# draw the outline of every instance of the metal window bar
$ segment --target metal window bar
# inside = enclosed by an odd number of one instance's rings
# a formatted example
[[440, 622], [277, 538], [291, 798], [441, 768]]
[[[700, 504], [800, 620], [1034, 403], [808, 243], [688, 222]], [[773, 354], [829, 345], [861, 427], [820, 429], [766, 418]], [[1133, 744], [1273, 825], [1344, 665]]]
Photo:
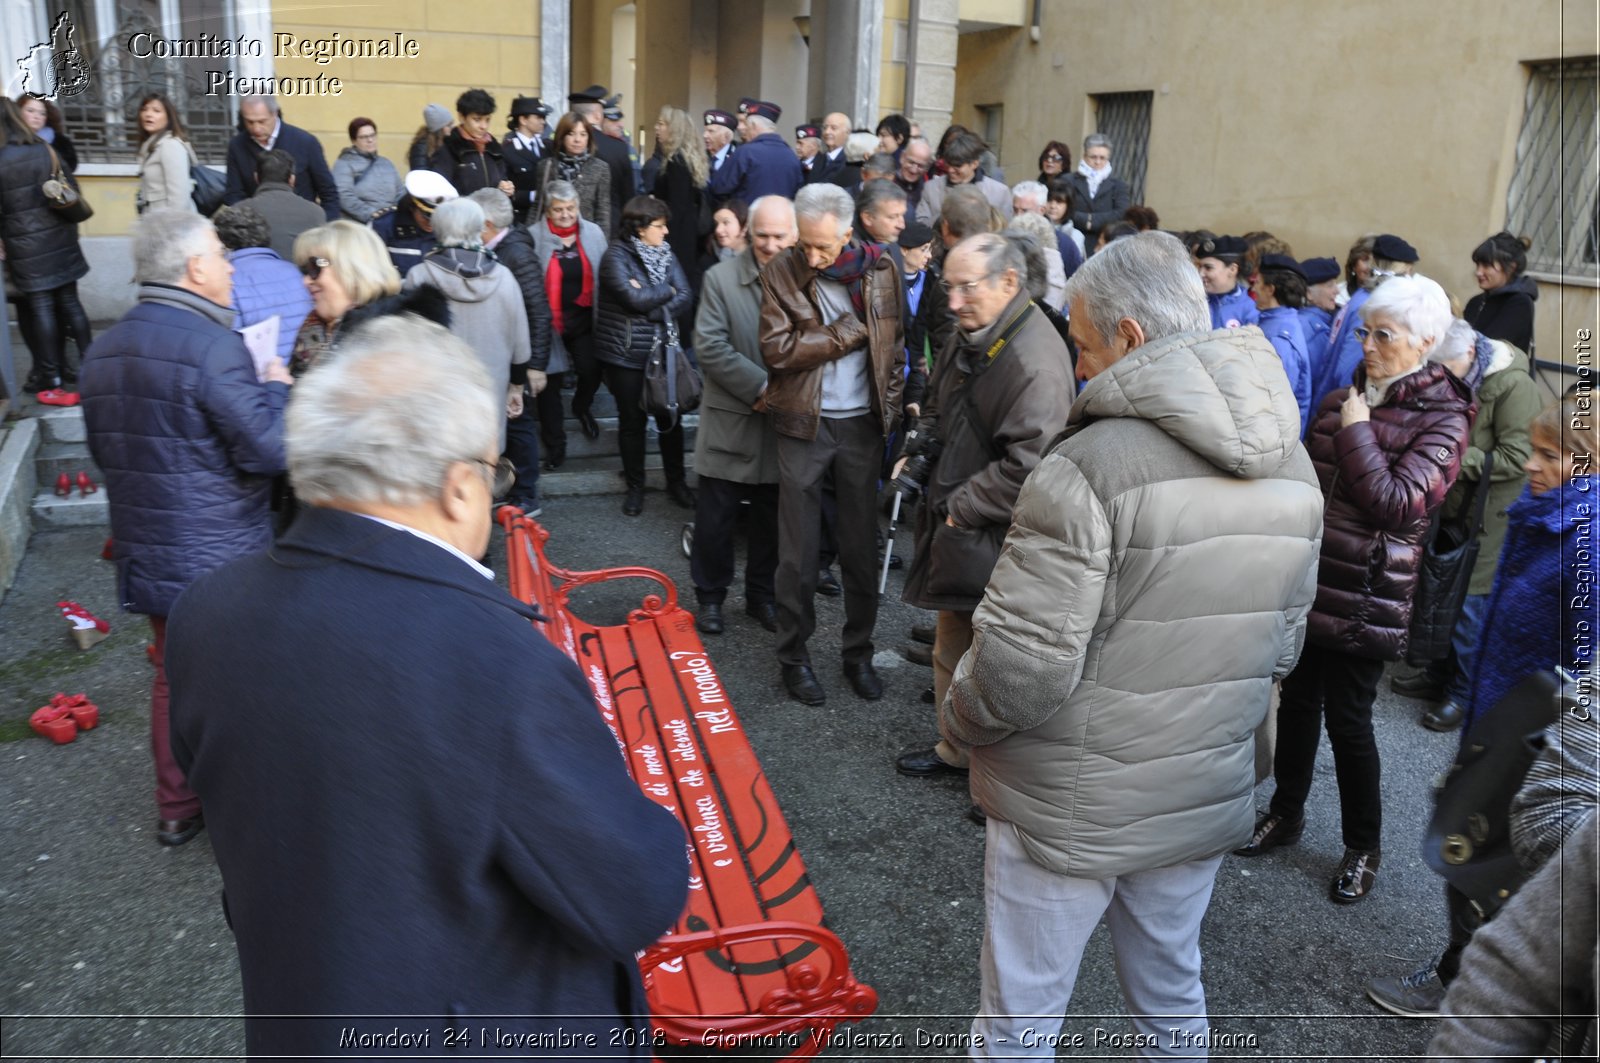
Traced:
[[[219, 165], [225, 160], [227, 143], [236, 131], [235, 98], [205, 95], [206, 70], [232, 70], [233, 58], [139, 58], [115, 42], [125, 42], [136, 33], [150, 33], [152, 41], [172, 39], [163, 23], [172, 24], [172, 0], [141, 0], [116, 6], [121, 19], [114, 26], [95, 9], [105, 6], [82, 0], [69, 0], [68, 6], [79, 29], [79, 46], [92, 73], [85, 90], [57, 101], [83, 163], [130, 163], [136, 161], [140, 135], [137, 113], [140, 98], [151, 92], [164, 92], [174, 101], [199, 161]], [[195, 39], [205, 32], [221, 38], [227, 29], [230, 0], [177, 0], [181, 36]]]
[[1597, 148], [1597, 79], [1600, 75], [1600, 60], [1593, 57], [1530, 65], [1523, 125], [1517, 142], [1515, 170], [1507, 192], [1507, 228], [1530, 239], [1529, 268], [1537, 272], [1592, 274], [1600, 260], [1600, 175], [1593, 164]]
[[1115, 173], [1130, 186], [1132, 203], [1143, 205], [1153, 91], [1094, 94], [1097, 130], [1112, 140], [1112, 163]]

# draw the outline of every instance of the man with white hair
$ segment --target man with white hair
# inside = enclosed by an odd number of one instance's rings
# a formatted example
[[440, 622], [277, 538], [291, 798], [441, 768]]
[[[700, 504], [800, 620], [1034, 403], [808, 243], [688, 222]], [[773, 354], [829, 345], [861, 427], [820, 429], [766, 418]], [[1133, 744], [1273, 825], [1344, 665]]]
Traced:
[[845, 148], [852, 126], [849, 116], [840, 112], [833, 112], [826, 116], [820, 128], [823, 150], [816, 156], [806, 178], [807, 183], [830, 182], [841, 173], [846, 165]]
[[276, 99], [270, 96], [248, 96], [240, 101], [239, 113], [242, 130], [230, 139], [226, 154], [226, 179], [223, 203], [234, 205], [255, 194], [258, 184], [257, 170], [262, 155], [275, 149], [285, 151], [293, 161], [293, 185], [298, 195], [321, 206], [328, 222], [341, 218], [337, 186], [327, 163], [320, 141], [311, 133], [283, 122]]
[[81, 388], [89, 447], [105, 476], [120, 597], [126, 611], [148, 615], [154, 636], [151, 733], [159, 817], [155, 839], [164, 846], [182, 845], [203, 827], [200, 802], [172, 755], [168, 722], [168, 685], [165, 667], [167, 615], [179, 594], [198, 577], [232, 559], [264, 549], [272, 543], [271, 478], [284, 470], [283, 415], [291, 379], [280, 358], [267, 358], [259, 374], [242, 339], [233, 331], [232, 266], [211, 222], [191, 211], [159, 210], [144, 214], [135, 225], [133, 252], [138, 291], [136, 305], [92, 344], [82, 363]]
[[683, 828], [632, 783], [580, 670], [530, 625], [537, 611], [507, 594], [475, 559], [488, 549], [491, 503], [510, 477], [496, 459], [504, 391], [460, 340], [438, 326], [405, 315], [371, 322], [300, 382], [288, 418], [289, 475], [303, 509], [277, 546], [217, 570], [186, 592], [172, 616], [173, 744], [206, 808], [241, 967], [248, 1054], [326, 1057], [350, 1033], [369, 1033], [354, 1016], [388, 1015], [368, 1035], [426, 1038], [448, 1009], [536, 1045], [559, 1033], [570, 1051], [614, 1054], [610, 1044], [648, 1044], [647, 1010], [634, 953], [652, 943], [682, 910], [688, 882]]
[[812, 670], [807, 643], [815, 628], [814, 593], [817, 585], [822, 481], [831, 469], [837, 501], [836, 538], [844, 585], [843, 673], [859, 698], [876, 700], [884, 689], [872, 663], [876, 612], [876, 487], [886, 440], [898, 421], [904, 382], [903, 320], [906, 295], [896, 262], [877, 245], [856, 241], [851, 223], [855, 201], [841, 187], [824, 183], [804, 186], [795, 197], [799, 245], [777, 255], [762, 271], [761, 352], [770, 376], [761, 400], [777, 434], [779, 479], [778, 657], [789, 696], [807, 705], [823, 704], [827, 695]]
[[736, 152], [711, 173], [706, 189], [718, 200], [738, 199], [748, 204], [768, 194], [791, 199], [803, 183], [803, 171], [798, 159], [776, 129], [781, 110], [776, 104], [752, 99], [738, 120], [749, 135]]
[[1072, 406], [1065, 433], [1021, 487], [1004, 547], [973, 619], [973, 646], [960, 661], [939, 716], [944, 738], [969, 754], [971, 794], [987, 816], [986, 913], [980, 1005], [972, 1030], [998, 1055], [1055, 1058], [1054, 1036], [1070, 1001], [1084, 944], [1104, 916], [1141, 1055], [1203, 1055], [1209, 1031], [1200, 972], [1199, 931], [1222, 855], [1251, 837], [1255, 731], [1267, 714], [1272, 682], [1287, 675], [1299, 656], [1315, 587], [1322, 518], [1322, 493], [1300, 437], [1297, 404], [1274, 349], [1257, 330], [1211, 330], [1204, 292], [1184, 246], [1169, 234], [1149, 232], [1115, 242], [1087, 262], [1067, 285], [1079, 377], [1088, 382]]

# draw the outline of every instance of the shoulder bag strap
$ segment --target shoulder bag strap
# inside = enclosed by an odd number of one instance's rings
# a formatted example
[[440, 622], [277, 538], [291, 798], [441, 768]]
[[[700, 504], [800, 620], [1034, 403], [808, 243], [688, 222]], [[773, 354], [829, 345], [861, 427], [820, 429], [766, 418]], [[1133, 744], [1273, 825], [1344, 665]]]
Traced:
[[1484, 532], [1484, 519], [1494, 461], [1493, 451], [1486, 451], [1482, 470], [1474, 494], [1471, 510], [1470, 533], [1476, 537]]

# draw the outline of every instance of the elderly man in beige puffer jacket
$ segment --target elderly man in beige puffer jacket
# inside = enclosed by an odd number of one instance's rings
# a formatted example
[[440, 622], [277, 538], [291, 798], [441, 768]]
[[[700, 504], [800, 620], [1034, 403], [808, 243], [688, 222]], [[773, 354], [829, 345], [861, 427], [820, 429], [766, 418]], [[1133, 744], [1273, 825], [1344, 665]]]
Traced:
[[1222, 855], [1248, 839], [1253, 822], [1254, 732], [1267, 715], [1271, 685], [1296, 664], [1313, 595], [1322, 525], [1321, 491], [1299, 436], [1298, 407], [1280, 360], [1257, 327], [1211, 330], [1204, 292], [1183, 245], [1169, 234], [1150, 232], [1109, 244], [1074, 275], [1067, 288], [1080, 377], [1089, 381], [1071, 409], [1066, 432], [1023, 485], [1005, 546], [974, 618], [974, 644], [960, 662], [940, 716], [945, 738], [970, 752], [972, 795], [988, 816], [983, 984], [973, 1057], [1055, 1056], [1055, 1035], [1071, 995], [1083, 946], [1103, 915], [1107, 921], [1133, 1025], [1116, 1050], [1191, 1056], [1212, 1043], [1200, 979], [1199, 929]]

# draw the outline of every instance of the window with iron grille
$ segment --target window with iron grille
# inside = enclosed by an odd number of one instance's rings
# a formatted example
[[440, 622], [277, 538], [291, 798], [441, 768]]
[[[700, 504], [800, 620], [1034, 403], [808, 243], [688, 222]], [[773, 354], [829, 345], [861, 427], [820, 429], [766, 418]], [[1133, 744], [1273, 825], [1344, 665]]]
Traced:
[[1112, 140], [1112, 171], [1129, 185], [1132, 203], [1143, 205], [1153, 91], [1092, 94], [1096, 117], [1096, 131]]
[[[137, 115], [140, 100], [151, 92], [163, 92], [173, 101], [199, 160], [220, 165], [225, 159], [227, 142], [236, 131], [237, 97], [205, 94], [207, 70], [237, 71], [237, 60], [230, 57], [160, 58], [160, 43], [176, 38], [188, 41], [204, 38], [238, 40], [240, 33], [234, 0], [40, 0], [44, 25], [51, 26], [63, 9], [70, 18], [79, 54], [70, 60], [88, 74], [82, 89], [55, 99], [82, 163], [134, 163], [141, 138]], [[129, 40], [142, 34], [138, 49], [129, 48]], [[64, 57], [51, 57], [59, 67]]]
[[1530, 239], [1529, 270], [1553, 274], [1575, 273], [1592, 276], [1600, 257], [1600, 201], [1600, 177], [1593, 165], [1597, 147], [1597, 78], [1600, 74], [1600, 60], [1590, 57], [1530, 64], [1524, 117], [1517, 145], [1515, 170], [1507, 194], [1507, 230]]
[[977, 108], [981, 118], [981, 134], [996, 159], [1002, 156], [1003, 113], [1004, 109], [1003, 104], [981, 105]]

